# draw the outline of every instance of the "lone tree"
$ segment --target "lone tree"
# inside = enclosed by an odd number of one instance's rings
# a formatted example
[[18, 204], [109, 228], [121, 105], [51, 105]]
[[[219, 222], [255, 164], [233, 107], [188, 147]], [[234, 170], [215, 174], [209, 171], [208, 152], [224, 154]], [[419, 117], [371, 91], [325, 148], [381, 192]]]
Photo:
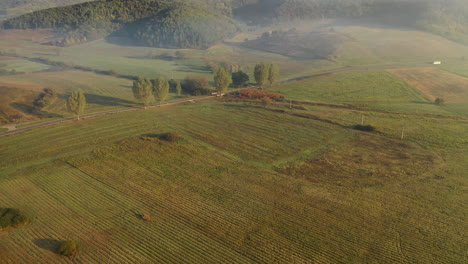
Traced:
[[176, 83], [176, 92], [177, 96], [181, 96], [182, 94], [182, 88], [180, 80], [177, 80]]
[[68, 97], [67, 102], [67, 108], [69, 112], [74, 113], [77, 117], [79, 121], [80, 118], [80, 114], [82, 114], [83, 113], [86, 106], [86, 99], [84, 93], [80, 90], [75, 90], [77, 91], [73, 91], [70, 97]]
[[58, 253], [63, 256], [72, 257], [76, 255], [78, 251], [78, 245], [76, 241], [74, 240], [65, 240], [67, 241], [62, 241], [62, 242], [58, 250]]
[[445, 102], [446, 101], [442, 98], [436, 98], [434, 102], [436, 105], [440, 105], [439, 106], [444, 104]]
[[272, 63], [271, 65], [270, 63], [269, 69], [268, 80], [270, 83], [271, 86], [279, 77], [279, 68], [277, 64], [276, 63]]
[[153, 100], [153, 94], [152, 85], [151, 83], [148, 79], [140, 77], [135, 81], [134, 80], [133, 85], [132, 90], [135, 98], [141, 102], [144, 106], [146, 108]]
[[263, 85], [267, 82], [269, 74], [269, 67], [267, 64], [263, 63], [259, 64], [257, 64], [254, 69], [254, 75], [257, 85], [261, 87]]
[[232, 73], [232, 80], [235, 87], [242, 87], [246, 86], [249, 81], [249, 77], [247, 74], [242, 71], [240, 71]]
[[225, 92], [232, 80], [231, 80], [229, 75], [225, 69], [226, 68], [220, 67], [216, 73], [214, 77], [214, 80], [216, 88], [219, 93], [221, 93]]
[[168, 95], [170, 86], [168, 80], [163, 77], [159, 77], [152, 81], [152, 86], [154, 97], [161, 107], [161, 103], [164, 102]]

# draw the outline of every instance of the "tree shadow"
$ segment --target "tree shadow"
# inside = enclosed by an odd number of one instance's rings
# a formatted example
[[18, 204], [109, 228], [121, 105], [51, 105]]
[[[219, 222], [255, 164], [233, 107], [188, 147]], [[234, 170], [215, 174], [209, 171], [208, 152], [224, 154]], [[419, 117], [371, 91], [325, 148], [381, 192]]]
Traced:
[[58, 253], [58, 251], [62, 242], [62, 241], [54, 239], [35, 239], [34, 238], [33, 243], [40, 248], [50, 251], [54, 253]]
[[62, 117], [64, 116], [55, 113], [51, 113], [43, 110], [38, 110], [31, 106], [26, 104], [20, 103], [11, 103], [10, 106], [11, 106], [17, 110], [24, 113], [32, 114], [36, 116], [49, 118]]
[[134, 102], [118, 98], [93, 94], [85, 94], [86, 100], [87, 103], [91, 104], [95, 104], [109, 106], [121, 106], [130, 107], [134, 105], [135, 104]]

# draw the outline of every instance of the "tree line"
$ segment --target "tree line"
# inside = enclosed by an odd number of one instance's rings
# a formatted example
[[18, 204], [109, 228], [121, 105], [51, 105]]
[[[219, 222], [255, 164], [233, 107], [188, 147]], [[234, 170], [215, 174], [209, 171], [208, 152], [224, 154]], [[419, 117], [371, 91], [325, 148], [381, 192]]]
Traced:
[[[132, 83], [132, 91], [134, 96], [145, 108], [155, 102], [160, 105], [167, 99], [171, 87], [174, 88], [177, 96], [181, 96], [183, 90], [194, 95], [210, 94], [212, 92], [208, 80], [204, 77], [188, 77], [182, 82], [178, 80], [169, 80], [161, 76], [154, 79], [140, 77]], [[249, 77], [246, 73], [239, 71], [230, 73], [223, 67], [219, 67], [214, 75], [213, 79], [218, 95], [223, 95], [231, 84], [237, 87], [244, 87], [248, 85]], [[275, 63], [267, 63], [263, 62], [256, 65], [254, 69], [254, 75], [256, 83], [260, 88], [268, 83], [271, 85], [279, 79], [279, 66]], [[66, 101], [67, 110], [77, 116], [78, 120], [84, 112], [87, 103], [85, 93], [81, 90], [74, 90]], [[36, 110], [40, 110], [45, 107], [53, 103], [57, 97], [56, 92], [52, 89], [46, 88], [33, 103]]]

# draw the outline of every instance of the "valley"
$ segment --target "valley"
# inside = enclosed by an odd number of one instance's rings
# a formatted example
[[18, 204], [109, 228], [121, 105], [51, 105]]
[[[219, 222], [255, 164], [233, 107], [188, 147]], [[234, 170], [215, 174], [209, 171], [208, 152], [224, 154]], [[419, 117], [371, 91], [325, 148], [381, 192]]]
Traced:
[[[327, 6], [314, 6], [322, 1], [261, 1], [225, 1], [197, 0], [182, 2], [141, 0], [123, 8], [126, 0], [100, 1], [16, 16], [6, 24], [20, 27], [0, 29], [0, 259], [2, 263], [396, 263], [466, 263], [468, 140], [468, 53], [462, 30], [455, 30], [465, 18], [453, 17], [450, 28], [436, 19], [429, 24], [434, 30], [423, 30], [424, 13], [408, 23], [405, 10], [399, 18], [407, 26], [377, 21], [366, 7], [333, 1]], [[82, 112], [72, 112], [69, 100], [76, 91], [81, 91], [87, 104]], [[63, 25], [34, 28], [25, 25], [62, 21], [66, 25], [75, 18], [78, 24], [73, 30], [63, 31]], [[146, 104], [137, 96], [136, 88], [147, 80], [153, 98]], [[157, 100], [157, 83], [168, 80], [164, 100]], [[206, 32], [205, 22], [220, 20], [218, 33]], [[218, 88], [223, 71], [233, 83], [224, 90]], [[166, 40], [167, 30], [150, 28], [157, 24], [181, 34]], [[242, 85], [233, 85], [236, 71], [248, 76]], [[266, 77], [261, 81], [261, 67], [269, 67]], [[89, 20], [81, 18], [90, 10], [102, 10], [89, 15]], [[402, 10], [398, 7], [385, 6], [384, 11]], [[279, 75], [273, 78], [273, 65], [279, 69]], [[199, 39], [184, 40], [193, 35], [201, 34]], [[64, 245], [71, 246], [70, 253], [64, 253]], [[221, 31], [235, 24], [236, 30]], [[140, 39], [130, 39], [140, 31]]]

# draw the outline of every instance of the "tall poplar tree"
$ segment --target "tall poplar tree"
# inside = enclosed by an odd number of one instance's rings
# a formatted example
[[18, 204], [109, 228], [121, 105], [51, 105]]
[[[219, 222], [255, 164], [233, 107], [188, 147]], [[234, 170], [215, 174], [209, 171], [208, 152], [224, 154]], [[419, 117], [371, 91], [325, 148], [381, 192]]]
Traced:
[[257, 85], [261, 87], [263, 85], [267, 82], [268, 78], [269, 71], [269, 67], [268, 64], [264, 63], [260, 63], [262, 64], [257, 64], [254, 69], [254, 75]]
[[216, 86], [218, 92], [221, 93], [225, 92], [227, 88], [232, 81], [229, 75], [225, 69], [226, 68], [220, 67], [216, 73], [214, 77], [215, 86]]
[[270, 63], [269, 69], [268, 80], [270, 83], [271, 86], [274, 82], [278, 80], [279, 76], [279, 68], [277, 64], [276, 63], [272, 63], [271, 65]]
[[161, 107], [161, 103], [164, 102], [167, 97], [169, 93], [169, 87], [170, 87], [169, 83], [166, 78], [162, 77], [159, 77], [152, 81], [153, 87], [152, 85], [154, 97]]
[[67, 103], [67, 107], [68, 111], [76, 115], [79, 121], [80, 115], [83, 113], [86, 106], [86, 99], [84, 94], [81, 90], [77, 90], [72, 92], [72, 93], [69, 98], [68, 96]]
[[135, 98], [138, 100], [143, 104], [145, 108], [153, 101], [153, 94], [152, 85], [151, 83], [148, 79], [140, 77], [135, 81], [134, 80], [133, 85], [132, 90]]

